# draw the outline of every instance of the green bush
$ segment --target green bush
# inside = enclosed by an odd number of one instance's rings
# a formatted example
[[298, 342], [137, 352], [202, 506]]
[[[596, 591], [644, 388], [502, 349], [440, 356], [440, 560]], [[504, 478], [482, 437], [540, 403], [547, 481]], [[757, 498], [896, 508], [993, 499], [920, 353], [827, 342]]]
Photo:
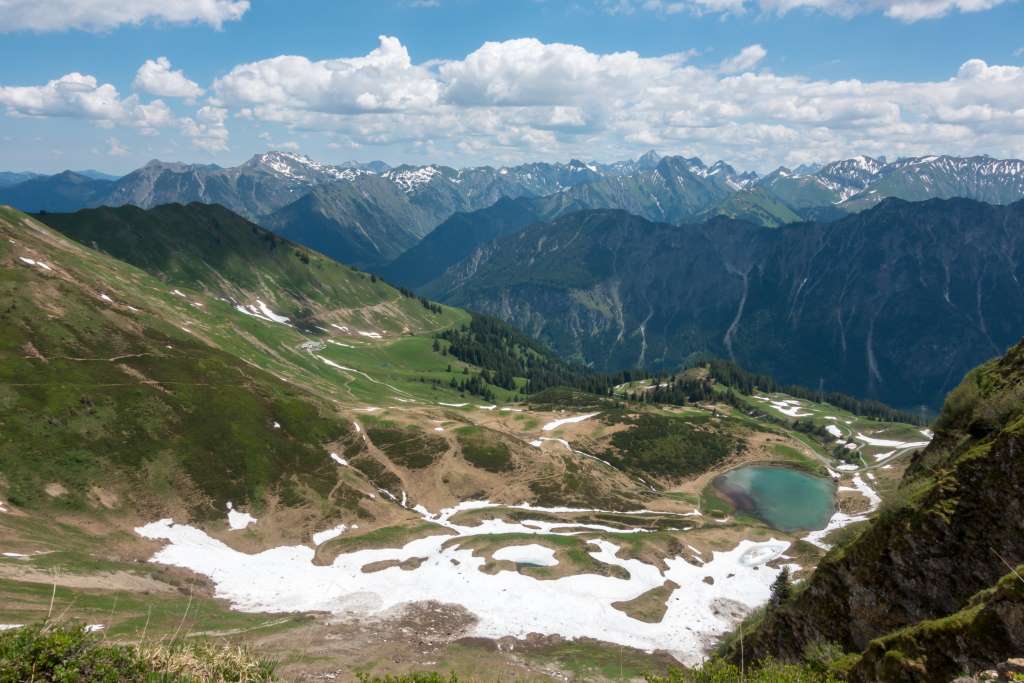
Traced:
[[457, 429], [456, 436], [464, 458], [476, 467], [498, 473], [513, 470], [514, 466], [508, 446], [502, 442], [497, 434], [489, 431], [484, 432], [471, 427]]
[[20, 683], [27, 681], [62, 683], [96, 682], [103, 683], [263, 683], [272, 681], [276, 663], [252, 656], [244, 647], [204, 641], [188, 641], [165, 644], [124, 645], [107, 642], [98, 636], [87, 632], [83, 625], [63, 624], [47, 624], [22, 627], [0, 633], [0, 683]]
[[646, 676], [647, 683], [735, 683], [740, 680], [749, 683], [839, 683], [832, 675], [799, 665], [783, 664], [769, 660], [742, 670], [739, 666], [720, 660], [710, 660], [699, 669], [691, 670], [672, 669], [666, 676]]
[[39, 626], [20, 628], [0, 633], [0, 683], [17, 683], [28, 680], [61, 682], [92, 681], [113, 683], [144, 680], [148, 672], [145, 664], [132, 647], [114, 645], [100, 645], [98, 639], [87, 633], [84, 626], [51, 629]]

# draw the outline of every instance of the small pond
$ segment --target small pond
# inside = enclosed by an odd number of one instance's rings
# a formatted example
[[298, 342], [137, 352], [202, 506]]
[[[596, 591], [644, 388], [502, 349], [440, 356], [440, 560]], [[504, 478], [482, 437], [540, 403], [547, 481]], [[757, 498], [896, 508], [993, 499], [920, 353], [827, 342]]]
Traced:
[[745, 466], [730, 471], [716, 478], [713, 483], [715, 489], [739, 511], [754, 516], [780, 531], [817, 530], [825, 528], [835, 509], [835, 487], [832, 481], [789, 468], [769, 466]]

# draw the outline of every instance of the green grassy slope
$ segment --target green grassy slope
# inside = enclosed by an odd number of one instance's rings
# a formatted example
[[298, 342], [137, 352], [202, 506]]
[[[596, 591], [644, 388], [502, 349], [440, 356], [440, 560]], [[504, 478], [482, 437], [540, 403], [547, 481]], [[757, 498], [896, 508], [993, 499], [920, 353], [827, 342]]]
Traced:
[[46, 214], [35, 217], [73, 239], [147, 271], [173, 286], [193, 288], [246, 305], [262, 299], [275, 313], [312, 325], [347, 320], [353, 324], [376, 325], [399, 332], [431, 330], [450, 324], [454, 312], [435, 314], [423, 307], [419, 301], [370, 276], [278, 236], [220, 206], [194, 203], [188, 205], [170, 204], [145, 210], [132, 206], [94, 208], [67, 214]]
[[[338, 479], [325, 445], [345, 438], [351, 428], [326, 401], [210, 343], [181, 309], [190, 306], [178, 296], [153, 294], [159, 283], [135, 269], [66, 242], [10, 211], [0, 214], [0, 374], [0, 428], [6, 436], [0, 446], [0, 469], [9, 502], [21, 507], [57, 507], [71, 512], [83, 510], [94, 489], [115, 485], [119, 496], [136, 509], [184, 498], [195, 517], [221, 516], [227, 501], [260, 506], [268, 494], [289, 482], [303, 483], [327, 499]], [[56, 496], [43, 493], [47, 485], [58, 484], [66, 492]]]

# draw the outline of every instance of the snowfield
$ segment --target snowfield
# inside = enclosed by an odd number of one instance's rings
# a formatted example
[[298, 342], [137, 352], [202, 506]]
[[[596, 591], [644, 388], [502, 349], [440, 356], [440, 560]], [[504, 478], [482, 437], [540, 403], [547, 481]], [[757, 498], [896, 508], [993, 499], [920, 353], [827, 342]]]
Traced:
[[[592, 540], [592, 558], [627, 569], [629, 579], [590, 574], [571, 575], [553, 580], [538, 580], [511, 570], [489, 575], [479, 570], [488, 559], [451, 545], [452, 535], [441, 535], [414, 540], [400, 548], [370, 549], [339, 555], [331, 566], [313, 565], [314, 548], [305, 545], [277, 547], [252, 555], [236, 551], [198, 529], [165, 519], [135, 529], [142, 537], [165, 540], [169, 543], [152, 558], [155, 562], [187, 568], [212, 578], [218, 597], [229, 600], [236, 609], [253, 612], [290, 612], [323, 611], [338, 615], [371, 615], [402, 604], [430, 600], [460, 605], [479, 617], [471, 635], [491, 638], [524, 637], [530, 633], [557, 634], [570, 639], [587, 637], [647, 650], [665, 649], [686, 665], [698, 664], [706, 655], [715, 638], [732, 629], [738, 618], [769, 599], [771, 583], [781, 571], [766, 564], [782, 557], [790, 543], [773, 539], [763, 542], [744, 540], [730, 551], [716, 552], [703, 564], [691, 564], [681, 557], [666, 559], [667, 571], [641, 561], [618, 557], [619, 546], [606, 540]], [[574, 535], [598, 525], [532, 520], [510, 522], [495, 518], [467, 527], [451, 521], [458, 512], [498, 507], [483, 500], [431, 513], [420, 506], [416, 508], [424, 518], [449, 528], [457, 539], [497, 533]], [[669, 596], [666, 615], [660, 623], [641, 622], [610, 606], [615, 602], [628, 601], [664, 584], [667, 579], [681, 586]], [[547, 566], [556, 563], [553, 550], [538, 543], [513, 545], [496, 550], [494, 558]], [[422, 563], [413, 571], [395, 567], [364, 574], [362, 567], [373, 562], [405, 560], [422, 557]], [[541, 511], [545, 509], [525, 505], [508, 507]]]

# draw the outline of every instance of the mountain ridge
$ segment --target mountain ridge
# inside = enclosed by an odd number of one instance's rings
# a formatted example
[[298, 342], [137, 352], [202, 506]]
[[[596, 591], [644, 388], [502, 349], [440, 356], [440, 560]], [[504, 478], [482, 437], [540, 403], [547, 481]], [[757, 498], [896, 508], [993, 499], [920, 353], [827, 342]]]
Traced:
[[[1024, 256], [1019, 230], [1024, 220], [1024, 201], [1003, 207], [959, 199], [913, 203], [891, 198], [870, 210], [832, 223], [803, 223], [772, 230], [720, 217], [707, 223], [678, 226], [655, 223], [618, 211], [585, 211], [537, 224], [476, 248], [473, 254], [421, 290], [430, 296], [498, 317], [551, 344], [561, 355], [605, 370], [643, 365], [655, 370], [683, 361], [689, 353], [706, 352], [735, 359], [753, 370], [768, 372], [787, 382], [817, 387], [819, 383], [850, 394], [880, 398], [898, 406], [937, 405], [953, 378], [1006, 347], [1024, 325], [1024, 310], [1006, 303], [1018, 300]], [[943, 359], [936, 371], [933, 356]]]

